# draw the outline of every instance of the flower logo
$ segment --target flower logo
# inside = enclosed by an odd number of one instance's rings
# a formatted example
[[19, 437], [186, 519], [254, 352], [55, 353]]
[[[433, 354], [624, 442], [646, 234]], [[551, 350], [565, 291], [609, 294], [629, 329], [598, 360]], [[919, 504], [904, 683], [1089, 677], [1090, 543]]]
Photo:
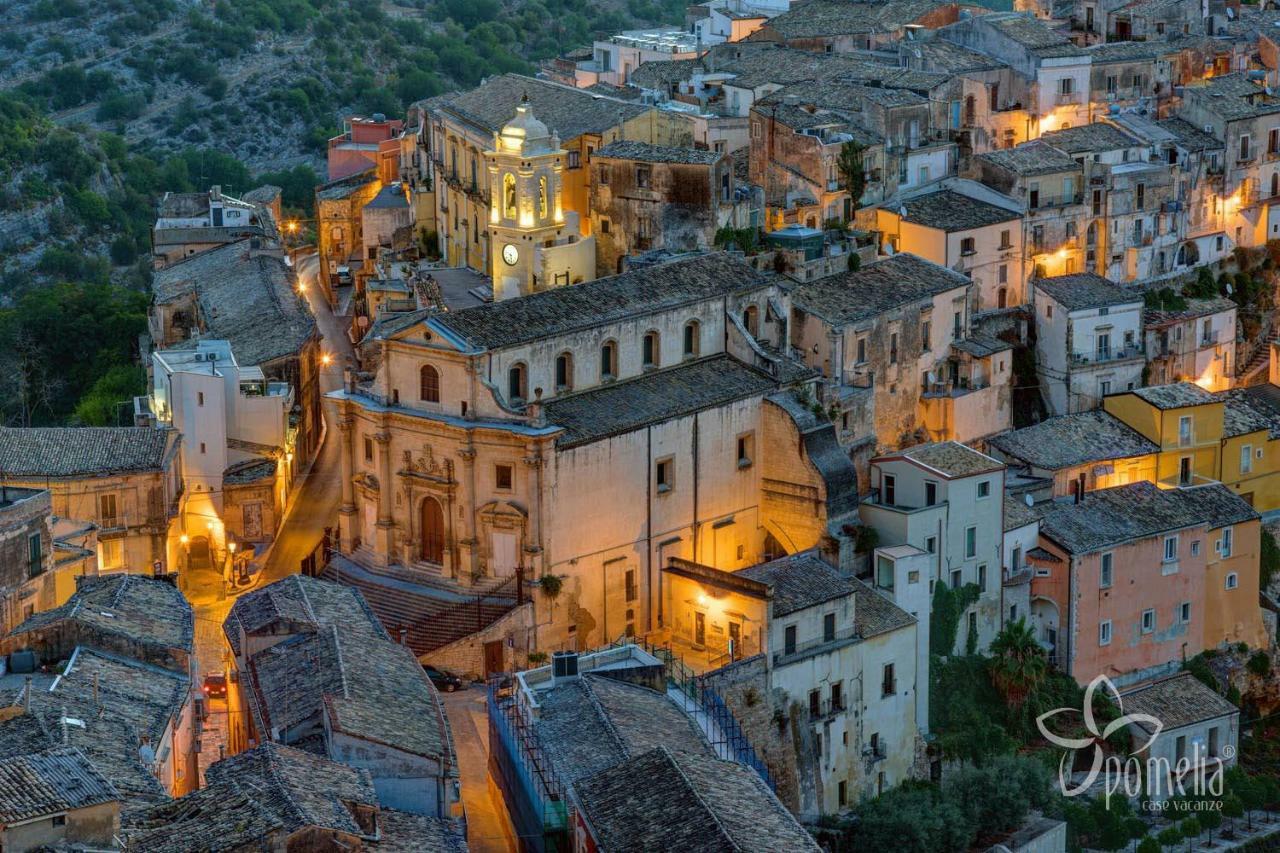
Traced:
[[[1159, 719], [1147, 714], [1124, 714], [1122, 700], [1114, 684], [1104, 675], [1099, 675], [1086, 688], [1081, 711], [1089, 738], [1066, 738], [1052, 732], [1045, 725], [1046, 720], [1060, 714], [1074, 714], [1076, 709], [1060, 708], [1049, 711], [1037, 717], [1036, 723], [1042, 736], [1051, 743], [1070, 751], [1064, 754], [1059, 764], [1059, 785], [1064, 795], [1070, 797], [1084, 793], [1095, 783], [1104, 763], [1104, 756], [1101, 743], [1118, 730], [1135, 723], [1146, 723], [1151, 729], [1151, 735], [1140, 748], [1134, 750], [1135, 754], [1147, 750], [1162, 731], [1163, 725]], [[1093, 712], [1093, 698], [1099, 687], [1104, 687], [1122, 714], [1099, 731]], [[1090, 769], [1082, 783], [1074, 788], [1070, 785], [1070, 767], [1074, 762], [1075, 752], [1093, 745], [1093, 757]]]

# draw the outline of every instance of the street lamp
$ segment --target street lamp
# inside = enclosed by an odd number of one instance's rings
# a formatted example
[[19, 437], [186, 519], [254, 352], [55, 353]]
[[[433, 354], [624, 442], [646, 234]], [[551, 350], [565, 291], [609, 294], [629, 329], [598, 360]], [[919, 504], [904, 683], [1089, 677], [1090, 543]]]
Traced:
[[332, 355], [328, 353], [323, 353], [321, 356], [321, 364], [327, 368], [332, 362]]

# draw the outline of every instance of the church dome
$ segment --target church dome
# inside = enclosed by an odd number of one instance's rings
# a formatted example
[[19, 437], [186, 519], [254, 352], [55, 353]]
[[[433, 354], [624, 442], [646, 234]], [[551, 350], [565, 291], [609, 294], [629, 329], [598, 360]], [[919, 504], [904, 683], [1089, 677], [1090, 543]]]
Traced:
[[550, 129], [533, 115], [527, 94], [525, 94], [516, 110], [516, 114], [502, 129], [499, 135], [502, 149], [509, 152], [527, 155], [547, 152], [556, 149]]

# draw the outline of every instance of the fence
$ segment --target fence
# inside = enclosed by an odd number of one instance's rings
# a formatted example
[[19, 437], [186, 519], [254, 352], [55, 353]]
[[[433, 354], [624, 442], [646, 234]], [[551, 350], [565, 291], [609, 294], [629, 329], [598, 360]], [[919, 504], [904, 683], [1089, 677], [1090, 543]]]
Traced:
[[567, 843], [568, 815], [564, 786], [538, 741], [527, 713], [512, 694], [503, 695], [503, 678], [493, 678], [488, 685], [487, 705], [490, 728], [490, 750], [498, 782], [502, 788], [517, 834], [523, 840], [522, 849], [558, 852]]

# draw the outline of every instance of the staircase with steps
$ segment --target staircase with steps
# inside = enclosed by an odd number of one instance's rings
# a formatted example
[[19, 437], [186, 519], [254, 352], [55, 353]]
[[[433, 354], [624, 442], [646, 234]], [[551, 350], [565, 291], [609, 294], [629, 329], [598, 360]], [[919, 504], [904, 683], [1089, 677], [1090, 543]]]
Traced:
[[1271, 346], [1269, 341], [1257, 349], [1250, 361], [1237, 374], [1237, 384], [1244, 386], [1266, 382], [1268, 377], [1268, 369]]
[[399, 641], [402, 629], [406, 631], [405, 643], [419, 656], [452, 643], [489, 626], [516, 606], [515, 578], [509, 578], [490, 588], [477, 590], [460, 588], [439, 577], [425, 578], [401, 567], [373, 570], [336, 554], [320, 575], [323, 579], [351, 586], [360, 591], [393, 640]]

